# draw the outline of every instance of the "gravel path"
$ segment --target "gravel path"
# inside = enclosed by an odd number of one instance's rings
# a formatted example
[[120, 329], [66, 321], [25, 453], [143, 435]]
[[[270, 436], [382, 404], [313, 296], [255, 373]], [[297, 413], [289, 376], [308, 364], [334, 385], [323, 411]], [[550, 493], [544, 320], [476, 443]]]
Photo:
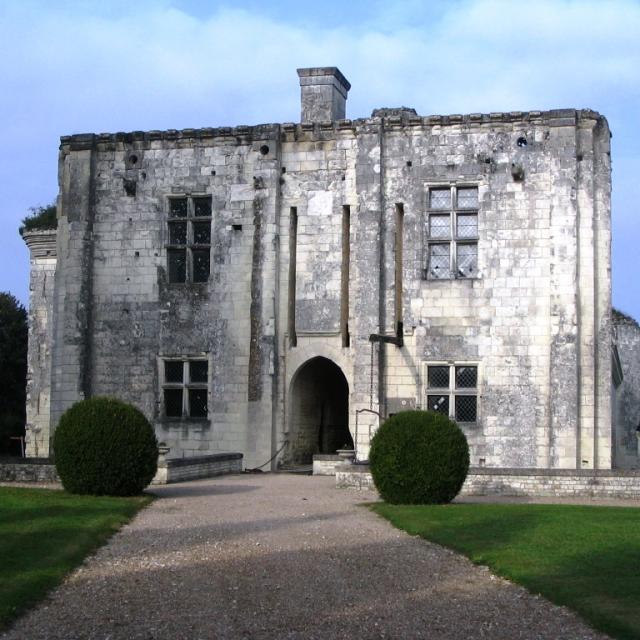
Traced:
[[160, 498], [83, 565], [40, 606], [19, 621], [3, 639], [46, 639], [283, 639], [394, 638], [582, 639], [607, 637], [590, 630], [575, 615], [494, 576], [450, 551], [400, 532], [358, 504], [375, 498], [373, 493], [334, 489], [334, 478], [268, 474], [232, 476], [154, 488]]

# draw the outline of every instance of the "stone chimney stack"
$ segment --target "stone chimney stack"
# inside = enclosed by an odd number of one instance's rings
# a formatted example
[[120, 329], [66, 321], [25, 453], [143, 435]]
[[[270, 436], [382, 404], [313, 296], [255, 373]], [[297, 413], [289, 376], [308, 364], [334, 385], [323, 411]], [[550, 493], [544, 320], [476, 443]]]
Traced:
[[337, 67], [320, 67], [318, 68], [306, 68], [297, 70], [300, 79], [301, 93], [301, 123], [309, 123], [323, 121], [333, 121], [345, 118], [347, 94], [351, 86]]

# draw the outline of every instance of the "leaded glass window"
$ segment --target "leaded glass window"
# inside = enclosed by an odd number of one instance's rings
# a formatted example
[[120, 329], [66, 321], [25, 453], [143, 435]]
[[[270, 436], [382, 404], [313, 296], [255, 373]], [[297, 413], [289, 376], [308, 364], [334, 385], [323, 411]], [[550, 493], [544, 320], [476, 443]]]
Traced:
[[427, 400], [427, 409], [447, 416], [449, 415], [449, 395], [428, 395]]
[[450, 244], [429, 244], [429, 262], [428, 267], [429, 273], [429, 277], [435, 279], [450, 278]]
[[478, 187], [472, 186], [431, 187], [428, 192], [427, 262], [426, 277], [430, 279], [471, 278], [478, 276], [478, 252], [477, 248], [478, 230]]
[[478, 209], [478, 191], [477, 187], [459, 187], [457, 190], [457, 209]]
[[429, 203], [430, 209], [439, 210], [443, 210], [450, 209], [451, 205], [451, 190], [448, 188], [444, 189], [432, 189], [430, 192], [430, 198]]
[[428, 366], [428, 384], [429, 388], [441, 388], [448, 389], [450, 385], [449, 378], [450, 368], [447, 364], [442, 366]]
[[432, 215], [429, 216], [429, 234], [430, 238], [445, 238], [447, 239], [451, 237], [450, 220], [450, 215]]
[[182, 196], [168, 198], [168, 232], [167, 257], [168, 279], [170, 283], [200, 283], [208, 281], [210, 273], [210, 259], [211, 243], [212, 205], [211, 196]]
[[476, 423], [478, 418], [478, 366], [474, 364], [428, 364], [426, 375], [426, 409], [441, 413], [460, 423]]
[[477, 244], [473, 243], [466, 243], [464, 244], [457, 244], [457, 256], [456, 258], [457, 272], [458, 277], [465, 278], [476, 276], [477, 270]]
[[478, 218], [477, 214], [457, 214], [457, 232], [456, 234], [458, 238], [477, 238], [478, 234]]

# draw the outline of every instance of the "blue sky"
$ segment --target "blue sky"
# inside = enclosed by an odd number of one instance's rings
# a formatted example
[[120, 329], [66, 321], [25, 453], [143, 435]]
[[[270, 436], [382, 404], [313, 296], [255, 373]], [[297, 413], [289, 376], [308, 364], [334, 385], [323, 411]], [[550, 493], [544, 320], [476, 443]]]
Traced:
[[5, 144], [0, 162], [0, 291], [9, 291], [26, 304], [28, 299], [28, 253], [16, 230], [30, 206], [48, 204], [57, 194], [57, 154], [60, 135], [83, 132], [107, 132], [297, 121], [299, 116], [298, 66], [339, 66], [352, 84], [346, 116], [361, 118], [380, 106], [410, 106], [422, 115], [577, 107], [594, 109], [606, 115], [612, 130], [613, 198], [613, 298], [615, 306], [640, 319], [638, 275], [640, 178], [640, 0], [477, 0], [370, 2], [325, 0], [321, 2], [238, 0], [229, 3], [212, 0], [102, 0], [3, 0], [0, 5], [0, 131]]

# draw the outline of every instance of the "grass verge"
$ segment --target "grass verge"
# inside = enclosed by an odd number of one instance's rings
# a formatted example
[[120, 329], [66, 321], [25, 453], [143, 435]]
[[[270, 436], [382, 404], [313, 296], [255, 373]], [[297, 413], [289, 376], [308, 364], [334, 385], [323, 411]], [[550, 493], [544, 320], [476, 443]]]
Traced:
[[78, 496], [55, 490], [0, 487], [0, 598], [0, 630], [4, 629], [17, 617], [40, 600], [89, 554], [95, 550], [152, 499], [148, 496], [125, 498]]
[[516, 582], [558, 604], [570, 607], [596, 628], [620, 639], [640, 639], [640, 509], [623, 507], [513, 504], [464, 504], [408, 506], [379, 503], [370, 507], [399, 528], [460, 552], [469, 557], [474, 563], [488, 566], [497, 574]]

